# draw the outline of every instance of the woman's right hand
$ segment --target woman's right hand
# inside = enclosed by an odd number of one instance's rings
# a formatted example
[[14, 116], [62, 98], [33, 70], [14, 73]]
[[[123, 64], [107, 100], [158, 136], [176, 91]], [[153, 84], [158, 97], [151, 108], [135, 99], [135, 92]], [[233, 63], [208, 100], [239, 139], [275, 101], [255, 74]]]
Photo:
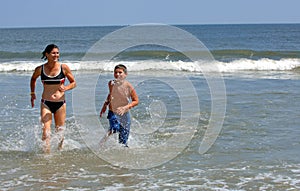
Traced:
[[36, 98], [36, 95], [35, 94], [31, 94], [31, 105], [33, 109], [34, 105], [34, 102]]

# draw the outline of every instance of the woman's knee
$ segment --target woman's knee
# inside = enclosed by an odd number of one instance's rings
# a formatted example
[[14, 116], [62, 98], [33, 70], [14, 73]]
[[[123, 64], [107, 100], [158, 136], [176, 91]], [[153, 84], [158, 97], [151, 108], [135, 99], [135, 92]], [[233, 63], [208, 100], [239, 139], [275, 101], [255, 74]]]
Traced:
[[51, 136], [51, 131], [50, 127], [45, 126], [43, 127], [43, 131], [42, 140], [44, 140], [49, 139]]

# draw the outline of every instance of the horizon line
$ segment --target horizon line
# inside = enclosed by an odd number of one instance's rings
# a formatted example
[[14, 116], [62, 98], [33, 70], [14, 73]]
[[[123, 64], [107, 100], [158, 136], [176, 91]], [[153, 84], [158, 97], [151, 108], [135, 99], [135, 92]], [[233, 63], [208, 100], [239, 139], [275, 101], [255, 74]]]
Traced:
[[[65, 26], [57, 25], [53, 25], [35, 26], [0, 26], [0, 29], [24, 29], [29, 28], [27, 29], [34, 28], [61, 28], [84, 27], [120, 27], [136, 25], [137, 24], [112, 24], [110, 25], [63, 25]], [[259, 23], [261, 22], [254, 23], [256, 22], [252, 22], [248, 23], [181, 23], [183, 24], [175, 23], [173, 24], [159, 23], [156, 24], [163, 24], [173, 26], [179, 26], [198, 25], [268, 25], [277, 24], [281, 25], [288, 24], [286, 25], [293, 24], [300, 24], [300, 22], [277, 22], [279, 23], [273, 22], [265, 22]], [[150, 24], [148, 23], [137, 23], [140, 24]]]

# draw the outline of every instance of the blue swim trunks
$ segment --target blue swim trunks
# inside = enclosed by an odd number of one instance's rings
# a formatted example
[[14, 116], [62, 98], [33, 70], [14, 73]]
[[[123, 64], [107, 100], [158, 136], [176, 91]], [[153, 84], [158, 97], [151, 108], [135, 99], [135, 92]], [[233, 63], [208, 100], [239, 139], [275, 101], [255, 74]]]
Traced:
[[119, 143], [126, 145], [127, 145], [127, 143], [129, 135], [131, 122], [130, 120], [130, 116], [129, 112], [128, 112], [121, 116], [116, 114], [111, 111], [109, 111], [108, 114], [107, 118], [108, 118], [110, 126], [110, 129], [108, 129], [114, 133], [119, 132]]

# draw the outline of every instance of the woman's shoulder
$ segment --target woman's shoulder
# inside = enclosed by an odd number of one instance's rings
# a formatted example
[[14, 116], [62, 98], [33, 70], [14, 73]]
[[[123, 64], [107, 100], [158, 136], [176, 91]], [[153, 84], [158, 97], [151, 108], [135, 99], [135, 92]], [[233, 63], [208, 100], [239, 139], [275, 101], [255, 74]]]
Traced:
[[36, 73], [37, 71], [41, 71], [41, 70], [44, 64], [40, 65], [35, 68]]
[[62, 69], [64, 73], [65, 74], [69, 73], [71, 71], [68, 65], [63, 63], [60, 63]]
[[36, 78], [41, 75], [42, 71], [42, 66], [44, 65], [41, 65], [37, 66], [34, 70], [32, 77], [35, 78]]
[[67, 64], [61, 63], [60, 64], [63, 69], [69, 69], [69, 66]]

